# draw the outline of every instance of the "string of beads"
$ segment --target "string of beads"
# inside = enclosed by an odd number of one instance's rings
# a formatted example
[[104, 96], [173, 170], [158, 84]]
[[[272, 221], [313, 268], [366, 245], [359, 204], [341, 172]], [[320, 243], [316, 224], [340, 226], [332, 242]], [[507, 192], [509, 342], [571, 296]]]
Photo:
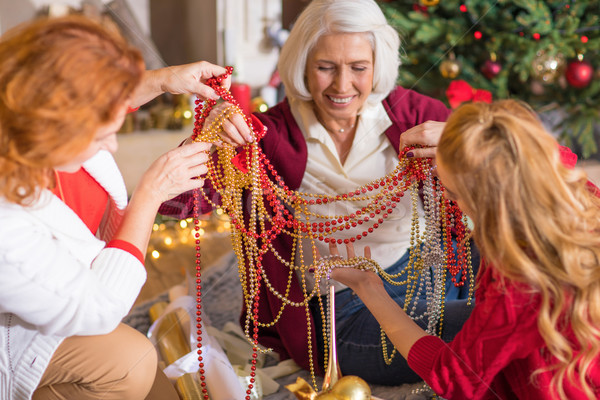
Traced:
[[[414, 311], [417, 299], [425, 292], [430, 306], [427, 312], [431, 334], [443, 317], [444, 278], [446, 273], [450, 274], [455, 285], [463, 286], [468, 274], [472, 276], [466, 224], [459, 208], [443, 196], [444, 189], [433, 175], [431, 159], [405, 157], [412, 148], [404, 148], [399, 155], [399, 162], [391, 173], [346, 193], [333, 195], [300, 192], [289, 188], [264, 153], [258, 144], [267, 132], [241, 111], [237, 102], [222, 83], [234, 70], [228, 66], [226, 74], [209, 79], [207, 83], [230, 105], [205, 125], [211, 111], [218, 102], [214, 100], [196, 101], [196, 109], [193, 140], [221, 144], [220, 134], [224, 121], [236, 114], [242, 116], [254, 135], [254, 141], [237, 149], [226, 143], [218, 147], [208, 163], [207, 180], [220, 197], [218, 203], [201, 190], [194, 191], [193, 209], [195, 226], [197, 322], [197, 349], [203, 395], [207, 399], [201, 338], [202, 307], [201, 302], [201, 264], [199, 214], [201, 201], [215, 208], [221, 208], [230, 216], [232, 245], [238, 259], [239, 276], [246, 309], [244, 332], [253, 349], [250, 382], [246, 391], [246, 400], [250, 400], [256, 377], [257, 353], [267, 350], [259, 348], [258, 335], [260, 327], [271, 327], [279, 321], [286, 307], [305, 307], [308, 341], [307, 345], [312, 383], [316, 387], [314, 359], [311, 341], [312, 327], [309, 300], [320, 293], [320, 281], [328, 279], [333, 267], [352, 267], [373, 270], [392, 285], [407, 285], [407, 294], [404, 308], [413, 319], [417, 318]], [[400, 201], [408, 192], [412, 206], [411, 222], [410, 259], [406, 269], [396, 274], [389, 274], [372, 260], [360, 257], [343, 260], [336, 257], [317, 260], [315, 242], [345, 244], [357, 242], [371, 234], [389, 219]], [[289, 275], [285, 292], [275, 290], [262, 266], [266, 252], [272, 252]], [[263, 286], [281, 301], [281, 308], [272, 321], [259, 321], [260, 290]], [[355, 211], [342, 215], [331, 215], [313, 211], [317, 207], [348, 202], [357, 205]], [[291, 258], [287, 260], [275, 250], [272, 242], [281, 235], [288, 235], [292, 240]], [[295, 273], [301, 274], [303, 301], [293, 301], [288, 297]], [[309, 241], [315, 264], [305, 265], [301, 243], [304, 239]], [[426, 226], [421, 233], [418, 210], [421, 188], [423, 192]], [[327, 318], [319, 297], [325, 347], [328, 348]], [[386, 337], [382, 330], [383, 358], [390, 364], [396, 350], [388, 354]], [[304, 276], [308, 273], [314, 274], [316, 286], [309, 291]], [[458, 247], [455, 254], [452, 238], [453, 234], [466, 245]], [[365, 228], [359, 233], [339, 237], [344, 233], [360, 226]], [[416, 284], [423, 275], [427, 284]], [[325, 351], [325, 365], [329, 362]], [[397, 280], [401, 276], [408, 276], [403, 280]]]

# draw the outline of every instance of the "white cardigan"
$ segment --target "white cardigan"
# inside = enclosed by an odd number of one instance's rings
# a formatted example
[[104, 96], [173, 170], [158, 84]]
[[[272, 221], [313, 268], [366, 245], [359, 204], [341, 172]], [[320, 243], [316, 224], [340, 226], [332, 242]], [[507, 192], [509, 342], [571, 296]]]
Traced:
[[110, 200], [98, 233], [98, 238], [94, 236], [80, 218], [48, 189], [42, 192], [39, 202], [30, 207], [23, 207], [0, 199], [0, 399], [30, 399], [56, 349], [64, 338], [75, 335], [90, 335], [105, 334], [114, 330], [130, 309], [146, 279], [145, 268], [135, 256], [119, 248], [105, 248], [105, 242], [111, 239], [121, 221], [127, 202], [127, 195], [123, 179], [113, 158], [108, 152], [102, 151], [85, 163], [84, 168], [109, 194]]

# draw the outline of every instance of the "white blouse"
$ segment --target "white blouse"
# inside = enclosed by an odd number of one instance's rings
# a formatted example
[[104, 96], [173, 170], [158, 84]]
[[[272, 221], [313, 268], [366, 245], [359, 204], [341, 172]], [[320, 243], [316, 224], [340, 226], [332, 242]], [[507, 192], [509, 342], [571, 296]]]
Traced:
[[[398, 162], [397, 153], [384, 133], [392, 123], [381, 102], [373, 106], [365, 105], [359, 117], [353, 144], [344, 164], [341, 163], [334, 143], [326, 129], [318, 121], [310, 103], [297, 100], [290, 100], [291, 111], [306, 139], [308, 150], [308, 160], [304, 176], [298, 191], [306, 193], [337, 194], [347, 193], [393, 171]], [[389, 216], [375, 231], [354, 244], [357, 255], [363, 255], [364, 246], [370, 246], [372, 257], [382, 268], [387, 268], [396, 262], [410, 247], [411, 217], [411, 200], [407, 193]], [[365, 206], [365, 202], [342, 201], [334, 204], [310, 206], [309, 211], [330, 216], [337, 215], [347, 215]], [[370, 222], [330, 236], [336, 239], [344, 239], [359, 235], [373, 223]], [[304, 239], [302, 248], [304, 262], [307, 266], [314, 262], [309, 239]], [[329, 255], [328, 244], [315, 239], [315, 244], [321, 256]], [[424, 227], [424, 214], [421, 202], [417, 202], [420, 219], [420, 226]], [[307, 289], [311, 290], [314, 286], [313, 274], [307, 273]], [[342, 284], [333, 281], [337, 291], [346, 287]], [[345, 255], [345, 245], [339, 246], [341, 255]], [[313, 217], [310, 222], [320, 222]], [[297, 264], [301, 254], [296, 254]]]

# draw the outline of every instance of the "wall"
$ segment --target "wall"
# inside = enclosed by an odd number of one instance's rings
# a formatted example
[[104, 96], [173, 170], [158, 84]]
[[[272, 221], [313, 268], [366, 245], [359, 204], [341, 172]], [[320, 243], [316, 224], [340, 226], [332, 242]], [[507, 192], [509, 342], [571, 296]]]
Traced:
[[[0, 0], [0, 33], [2, 33], [19, 23], [26, 21], [34, 16], [37, 10], [50, 4], [61, 6], [61, 5], [79, 8], [81, 4], [81, 0]], [[125, 0], [135, 16], [140, 26], [145, 34], [149, 34], [150, 32], [148, 0]], [[111, 0], [97, 0], [89, 2], [94, 3], [109, 3]]]
[[[257, 95], [258, 89], [268, 83], [277, 63], [279, 50], [269, 38], [268, 29], [275, 30], [281, 27], [282, 8], [280, 0], [124, 0], [145, 36], [152, 37], [152, 46], [142, 42], [134, 42], [144, 53], [149, 68], [204, 60], [223, 65], [233, 65], [235, 69], [235, 80], [249, 84]], [[57, 6], [68, 6], [80, 8], [82, 0], [10, 0], [0, 0], [0, 34], [17, 24], [32, 18], [39, 9], [50, 4]], [[108, 4], [112, 0], [83, 0], [91, 4]]]
[[267, 28], [277, 29], [281, 24], [281, 0], [150, 0], [152, 37], [168, 65], [203, 60], [222, 65], [232, 65], [235, 69], [235, 79], [248, 84], [256, 90], [268, 83], [277, 62], [279, 51], [268, 39]]

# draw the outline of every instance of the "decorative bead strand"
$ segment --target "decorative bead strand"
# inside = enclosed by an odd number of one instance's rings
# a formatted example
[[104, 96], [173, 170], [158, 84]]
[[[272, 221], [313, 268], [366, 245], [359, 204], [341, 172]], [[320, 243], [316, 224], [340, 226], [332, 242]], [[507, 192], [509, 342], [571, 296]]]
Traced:
[[[219, 135], [224, 121], [237, 114], [242, 116], [254, 135], [254, 142], [237, 149], [225, 143], [217, 149], [207, 163], [208, 169], [207, 178], [220, 196], [220, 205], [213, 201], [201, 190], [203, 199], [214, 208], [220, 208], [230, 216], [232, 245], [238, 260], [238, 271], [246, 308], [245, 335], [253, 347], [251, 382], [246, 392], [249, 399], [255, 379], [257, 353], [261, 350], [258, 345], [258, 328], [272, 326], [279, 321], [286, 306], [305, 307], [308, 338], [312, 335], [308, 300], [320, 291], [319, 281], [328, 277], [333, 267], [355, 267], [372, 269], [392, 285], [407, 285], [407, 293], [404, 309], [416, 320], [414, 306], [423, 292], [428, 300], [428, 310], [421, 318], [428, 318], [430, 331], [437, 321], [441, 328], [443, 320], [444, 274], [449, 273], [457, 286], [463, 285], [468, 275], [471, 280], [469, 289], [471, 294], [473, 282], [470, 253], [465, 226], [459, 208], [443, 198], [443, 189], [436, 187], [431, 172], [431, 160], [419, 158], [407, 158], [406, 153], [414, 148], [408, 147], [400, 152], [398, 165], [391, 173], [349, 192], [338, 195], [303, 193], [289, 188], [256, 143], [264, 136], [265, 131], [257, 131], [248, 117], [243, 114], [233, 95], [220, 85], [232, 72], [232, 68], [227, 66], [227, 74], [206, 81], [225, 101], [233, 104], [217, 115], [206, 128], [205, 123], [216, 101], [197, 102], [193, 139], [197, 141], [221, 142]], [[409, 264], [400, 273], [388, 274], [372, 260], [354, 258], [349, 260], [321, 259], [319, 265], [305, 266], [301, 241], [309, 239], [315, 260], [315, 241], [345, 244], [356, 242], [372, 233], [387, 220], [408, 190], [411, 194], [412, 212]], [[288, 281], [283, 293], [278, 292], [270, 282], [262, 266], [263, 256], [270, 251], [288, 272]], [[282, 305], [272, 321], [259, 321], [260, 289], [263, 285], [267, 291], [280, 300]], [[360, 202], [364, 204], [347, 215], [324, 215], [315, 211], [315, 207], [339, 202]], [[275, 249], [272, 242], [282, 234], [294, 238], [291, 259], [285, 260]], [[197, 323], [201, 327], [201, 286], [199, 233], [197, 237]], [[300, 272], [303, 301], [292, 301], [289, 296], [293, 275]], [[425, 229], [421, 233], [418, 211], [419, 191], [422, 186], [424, 190]], [[388, 355], [386, 337], [382, 330], [382, 346], [385, 362], [391, 362], [397, 350]], [[312, 270], [317, 282], [312, 290], [307, 289], [304, 274]], [[346, 237], [332, 237], [359, 226], [365, 226], [364, 232]], [[308, 345], [310, 372], [316, 388], [311, 341]], [[455, 253], [451, 243], [453, 231], [461, 244]], [[199, 195], [195, 193], [194, 217], [197, 221]], [[232, 162], [235, 157], [245, 164], [246, 171]], [[250, 201], [248, 209], [242, 200], [248, 193]], [[328, 336], [325, 322], [323, 335], [327, 344]], [[201, 344], [198, 340], [198, 355], [201, 363]], [[249, 220], [244, 214], [244, 209], [250, 213]], [[323, 306], [320, 302], [321, 315], [324, 319]], [[435, 229], [442, 226], [441, 236]], [[456, 277], [460, 271], [461, 279], [457, 282]], [[296, 256], [300, 264], [295, 266]]]

